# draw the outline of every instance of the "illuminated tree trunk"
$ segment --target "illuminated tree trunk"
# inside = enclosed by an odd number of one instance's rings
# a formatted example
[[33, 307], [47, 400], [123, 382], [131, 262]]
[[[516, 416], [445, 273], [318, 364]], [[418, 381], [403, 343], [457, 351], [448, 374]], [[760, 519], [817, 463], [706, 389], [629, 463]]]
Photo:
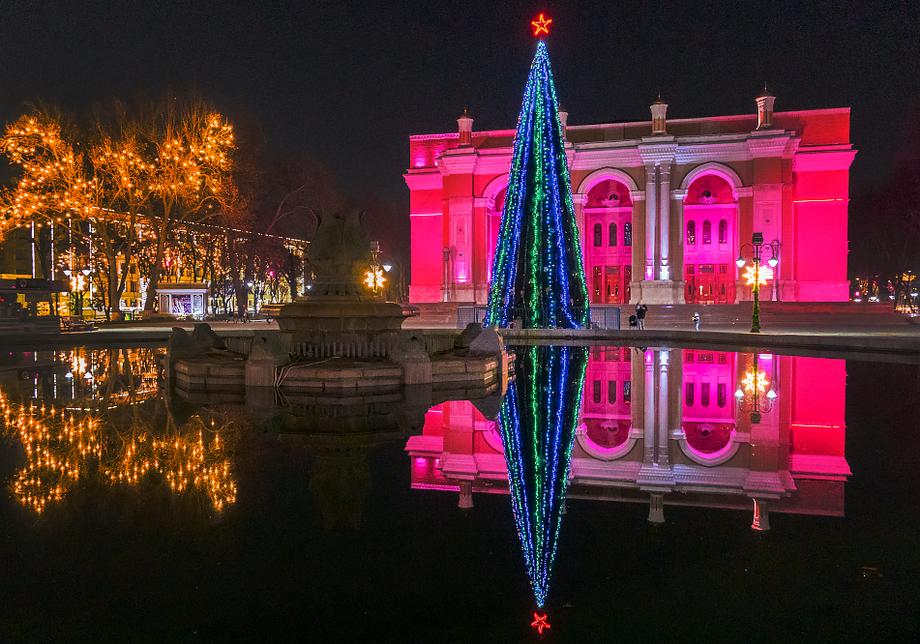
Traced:
[[171, 200], [163, 201], [162, 216], [156, 228], [157, 232], [154, 260], [150, 269], [146, 300], [144, 308], [144, 312], [153, 312], [157, 298], [157, 289], [162, 273], [162, 268], [165, 256], [165, 249], [168, 236], [171, 231], [174, 205]]

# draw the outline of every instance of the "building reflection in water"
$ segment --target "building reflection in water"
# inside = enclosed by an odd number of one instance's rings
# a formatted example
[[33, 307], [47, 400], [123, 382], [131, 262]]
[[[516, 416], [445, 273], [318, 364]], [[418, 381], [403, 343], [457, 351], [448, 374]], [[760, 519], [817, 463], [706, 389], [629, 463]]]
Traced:
[[76, 349], [63, 351], [10, 354], [0, 366], [0, 431], [20, 443], [26, 462], [14, 475], [11, 485], [14, 496], [24, 506], [38, 513], [63, 500], [81, 480], [92, 479], [108, 485], [139, 485], [144, 481], [158, 478], [176, 494], [193, 494], [205, 499], [213, 510], [219, 511], [236, 502], [237, 489], [229, 455], [239, 429], [237, 422], [227, 414], [203, 412], [184, 416], [158, 394], [157, 349]]
[[[650, 523], [664, 523], [667, 504], [747, 511], [754, 530], [768, 530], [770, 512], [838, 516], [844, 515], [844, 484], [851, 473], [845, 457], [845, 362], [841, 360], [692, 349], [638, 349], [627, 347], [596, 347], [591, 349], [569, 470], [568, 497], [600, 501], [648, 503]], [[470, 402], [445, 402], [430, 409], [422, 433], [409, 438], [405, 448], [411, 459], [411, 488], [459, 491], [461, 507], [472, 507], [474, 493], [509, 493], [509, 477], [504, 447], [510, 435], [493, 420], [483, 416]], [[510, 487], [513, 498], [517, 496], [514, 470]], [[518, 349], [518, 378], [521, 373], [521, 353]]]

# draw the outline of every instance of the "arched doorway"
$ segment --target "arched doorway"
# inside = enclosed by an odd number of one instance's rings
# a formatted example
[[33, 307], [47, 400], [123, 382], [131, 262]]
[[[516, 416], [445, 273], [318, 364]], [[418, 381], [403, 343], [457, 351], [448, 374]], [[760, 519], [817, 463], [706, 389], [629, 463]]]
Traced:
[[486, 251], [487, 255], [486, 260], [486, 279], [487, 283], [491, 283], [492, 270], [493, 260], [499, 237], [501, 225], [501, 219], [507, 188], [507, 186], [498, 191], [495, 195], [486, 212], [486, 224], [487, 242]]
[[736, 368], [734, 353], [701, 350], [683, 350], [683, 370], [681, 416], [683, 437], [681, 448], [693, 461], [706, 465], [711, 465], [723, 462], [733, 456], [739, 446], [735, 442], [735, 400], [733, 396]]
[[587, 278], [589, 287], [590, 301], [595, 304], [624, 304], [630, 301], [632, 273], [632, 225], [633, 204], [628, 187], [623, 183], [614, 179], [603, 179], [591, 187], [587, 193], [584, 207], [585, 227], [585, 238], [584, 242]]
[[714, 304], [734, 303], [735, 299], [735, 260], [738, 231], [738, 205], [733, 188], [725, 178], [716, 174], [704, 174], [694, 179], [687, 189], [683, 210], [684, 278], [686, 283], [685, 298], [687, 303]]
[[616, 458], [628, 452], [635, 440], [632, 434], [632, 349], [628, 347], [593, 347], [586, 371], [582, 405], [582, 430], [579, 434], [579, 443], [590, 455], [604, 459]]

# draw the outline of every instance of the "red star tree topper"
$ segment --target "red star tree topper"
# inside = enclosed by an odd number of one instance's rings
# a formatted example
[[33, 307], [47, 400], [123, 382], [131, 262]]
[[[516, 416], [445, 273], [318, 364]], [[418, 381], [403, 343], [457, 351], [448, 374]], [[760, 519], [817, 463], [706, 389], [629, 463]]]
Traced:
[[537, 18], [532, 21], [531, 24], [533, 28], [533, 36], [538, 38], [541, 34], [545, 35], [549, 35], [549, 26], [554, 21], [550, 18], [545, 18], [543, 13], [540, 13]]

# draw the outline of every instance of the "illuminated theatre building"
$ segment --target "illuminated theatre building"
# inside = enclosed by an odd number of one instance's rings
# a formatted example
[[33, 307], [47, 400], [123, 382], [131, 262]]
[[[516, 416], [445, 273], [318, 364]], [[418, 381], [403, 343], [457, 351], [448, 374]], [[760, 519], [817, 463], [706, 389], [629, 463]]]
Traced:
[[[629, 347], [596, 347], [590, 354], [573, 448], [567, 498], [649, 504], [649, 521], [663, 522], [665, 505], [679, 505], [734, 510], [746, 514], [754, 529], [769, 529], [769, 512], [844, 516], [844, 486], [851, 472], [845, 457], [845, 361], [766, 354], [753, 355], [705, 350], [636, 349]], [[411, 487], [417, 490], [438, 490], [459, 495], [459, 507], [473, 507], [476, 494], [508, 494], [508, 476], [500, 429], [469, 400], [442, 403], [427, 412], [422, 433], [407, 440]]]
[[[666, 120], [667, 105], [657, 100], [651, 107], [652, 121], [567, 126], [567, 112], [560, 111], [571, 174], [574, 205], [592, 304], [727, 304], [752, 299], [736, 262], [755, 231], [764, 236], [764, 261], [775, 255], [774, 280], [761, 290], [761, 299], [789, 302], [847, 301], [849, 168], [855, 155], [849, 136], [849, 107], [773, 113], [774, 96], [764, 94], [756, 99], [756, 114]], [[473, 119], [465, 111], [454, 133], [413, 135], [409, 142], [410, 167], [404, 176], [410, 192], [411, 244], [411, 303], [485, 303], [510, 167], [513, 130], [473, 131]]]

